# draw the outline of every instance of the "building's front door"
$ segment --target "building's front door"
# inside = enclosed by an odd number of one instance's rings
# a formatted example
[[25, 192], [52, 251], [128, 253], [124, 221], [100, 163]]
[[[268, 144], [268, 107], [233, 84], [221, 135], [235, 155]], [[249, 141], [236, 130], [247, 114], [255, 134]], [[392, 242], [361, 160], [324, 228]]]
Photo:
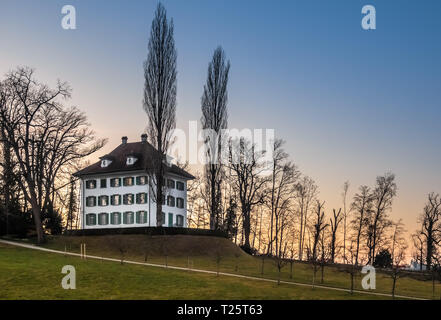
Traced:
[[169, 213], [168, 221], [168, 225], [169, 227], [173, 227], [173, 214], [171, 213]]

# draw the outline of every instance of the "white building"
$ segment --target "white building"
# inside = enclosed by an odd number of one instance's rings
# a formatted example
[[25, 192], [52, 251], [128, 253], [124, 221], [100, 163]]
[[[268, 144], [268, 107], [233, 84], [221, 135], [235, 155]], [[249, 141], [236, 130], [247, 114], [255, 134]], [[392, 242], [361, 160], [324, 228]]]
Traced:
[[419, 262], [412, 259], [410, 265], [406, 268], [407, 270], [416, 271], [425, 271], [427, 270], [427, 266], [425, 264], [421, 265]]
[[[108, 154], [100, 158], [101, 160], [75, 173], [74, 176], [79, 177], [81, 182], [81, 225], [82, 229], [118, 228], [156, 226], [156, 202], [152, 193], [147, 172], [150, 157], [158, 154], [157, 150], [147, 142], [147, 135], [141, 135], [141, 141], [133, 143], [127, 143], [127, 137], [123, 137], [121, 145]], [[162, 221], [164, 227], [187, 227], [187, 181], [195, 178], [193, 176], [170, 162], [165, 161], [165, 182], [167, 186], [162, 208]]]

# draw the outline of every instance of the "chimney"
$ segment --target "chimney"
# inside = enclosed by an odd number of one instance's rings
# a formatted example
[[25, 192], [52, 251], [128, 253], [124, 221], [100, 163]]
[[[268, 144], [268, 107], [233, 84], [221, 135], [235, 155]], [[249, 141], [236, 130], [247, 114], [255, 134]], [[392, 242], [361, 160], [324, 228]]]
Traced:
[[122, 139], [122, 144], [127, 144], [128, 139], [127, 136], [124, 136], [120, 139]]
[[142, 134], [141, 137], [141, 141], [142, 143], [146, 143], [147, 141], [147, 134]]

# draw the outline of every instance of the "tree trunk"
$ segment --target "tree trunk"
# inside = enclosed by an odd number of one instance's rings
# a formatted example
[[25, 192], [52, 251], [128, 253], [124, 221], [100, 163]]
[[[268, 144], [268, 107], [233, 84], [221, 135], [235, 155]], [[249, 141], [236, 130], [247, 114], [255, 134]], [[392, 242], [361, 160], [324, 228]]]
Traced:
[[392, 298], [395, 299], [395, 295], [396, 279], [397, 277], [394, 273], [393, 280], [392, 294]]
[[244, 245], [246, 248], [251, 249], [250, 242], [250, 229], [251, 225], [250, 218], [250, 213], [248, 212], [243, 214], [243, 222], [244, 240], [245, 241]]
[[43, 227], [42, 229], [41, 216], [41, 211], [37, 204], [33, 202], [35, 202], [35, 200], [31, 200], [32, 204], [32, 211], [35, 225], [37, 234], [37, 243], [40, 244], [44, 242], [45, 241]]

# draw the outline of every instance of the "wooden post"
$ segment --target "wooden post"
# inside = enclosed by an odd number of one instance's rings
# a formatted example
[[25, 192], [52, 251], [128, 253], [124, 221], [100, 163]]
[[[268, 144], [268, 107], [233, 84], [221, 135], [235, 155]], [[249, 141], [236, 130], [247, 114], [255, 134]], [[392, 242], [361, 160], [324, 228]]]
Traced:
[[80, 251], [81, 259], [86, 259], [86, 245], [85, 243], [81, 243], [80, 246]]

